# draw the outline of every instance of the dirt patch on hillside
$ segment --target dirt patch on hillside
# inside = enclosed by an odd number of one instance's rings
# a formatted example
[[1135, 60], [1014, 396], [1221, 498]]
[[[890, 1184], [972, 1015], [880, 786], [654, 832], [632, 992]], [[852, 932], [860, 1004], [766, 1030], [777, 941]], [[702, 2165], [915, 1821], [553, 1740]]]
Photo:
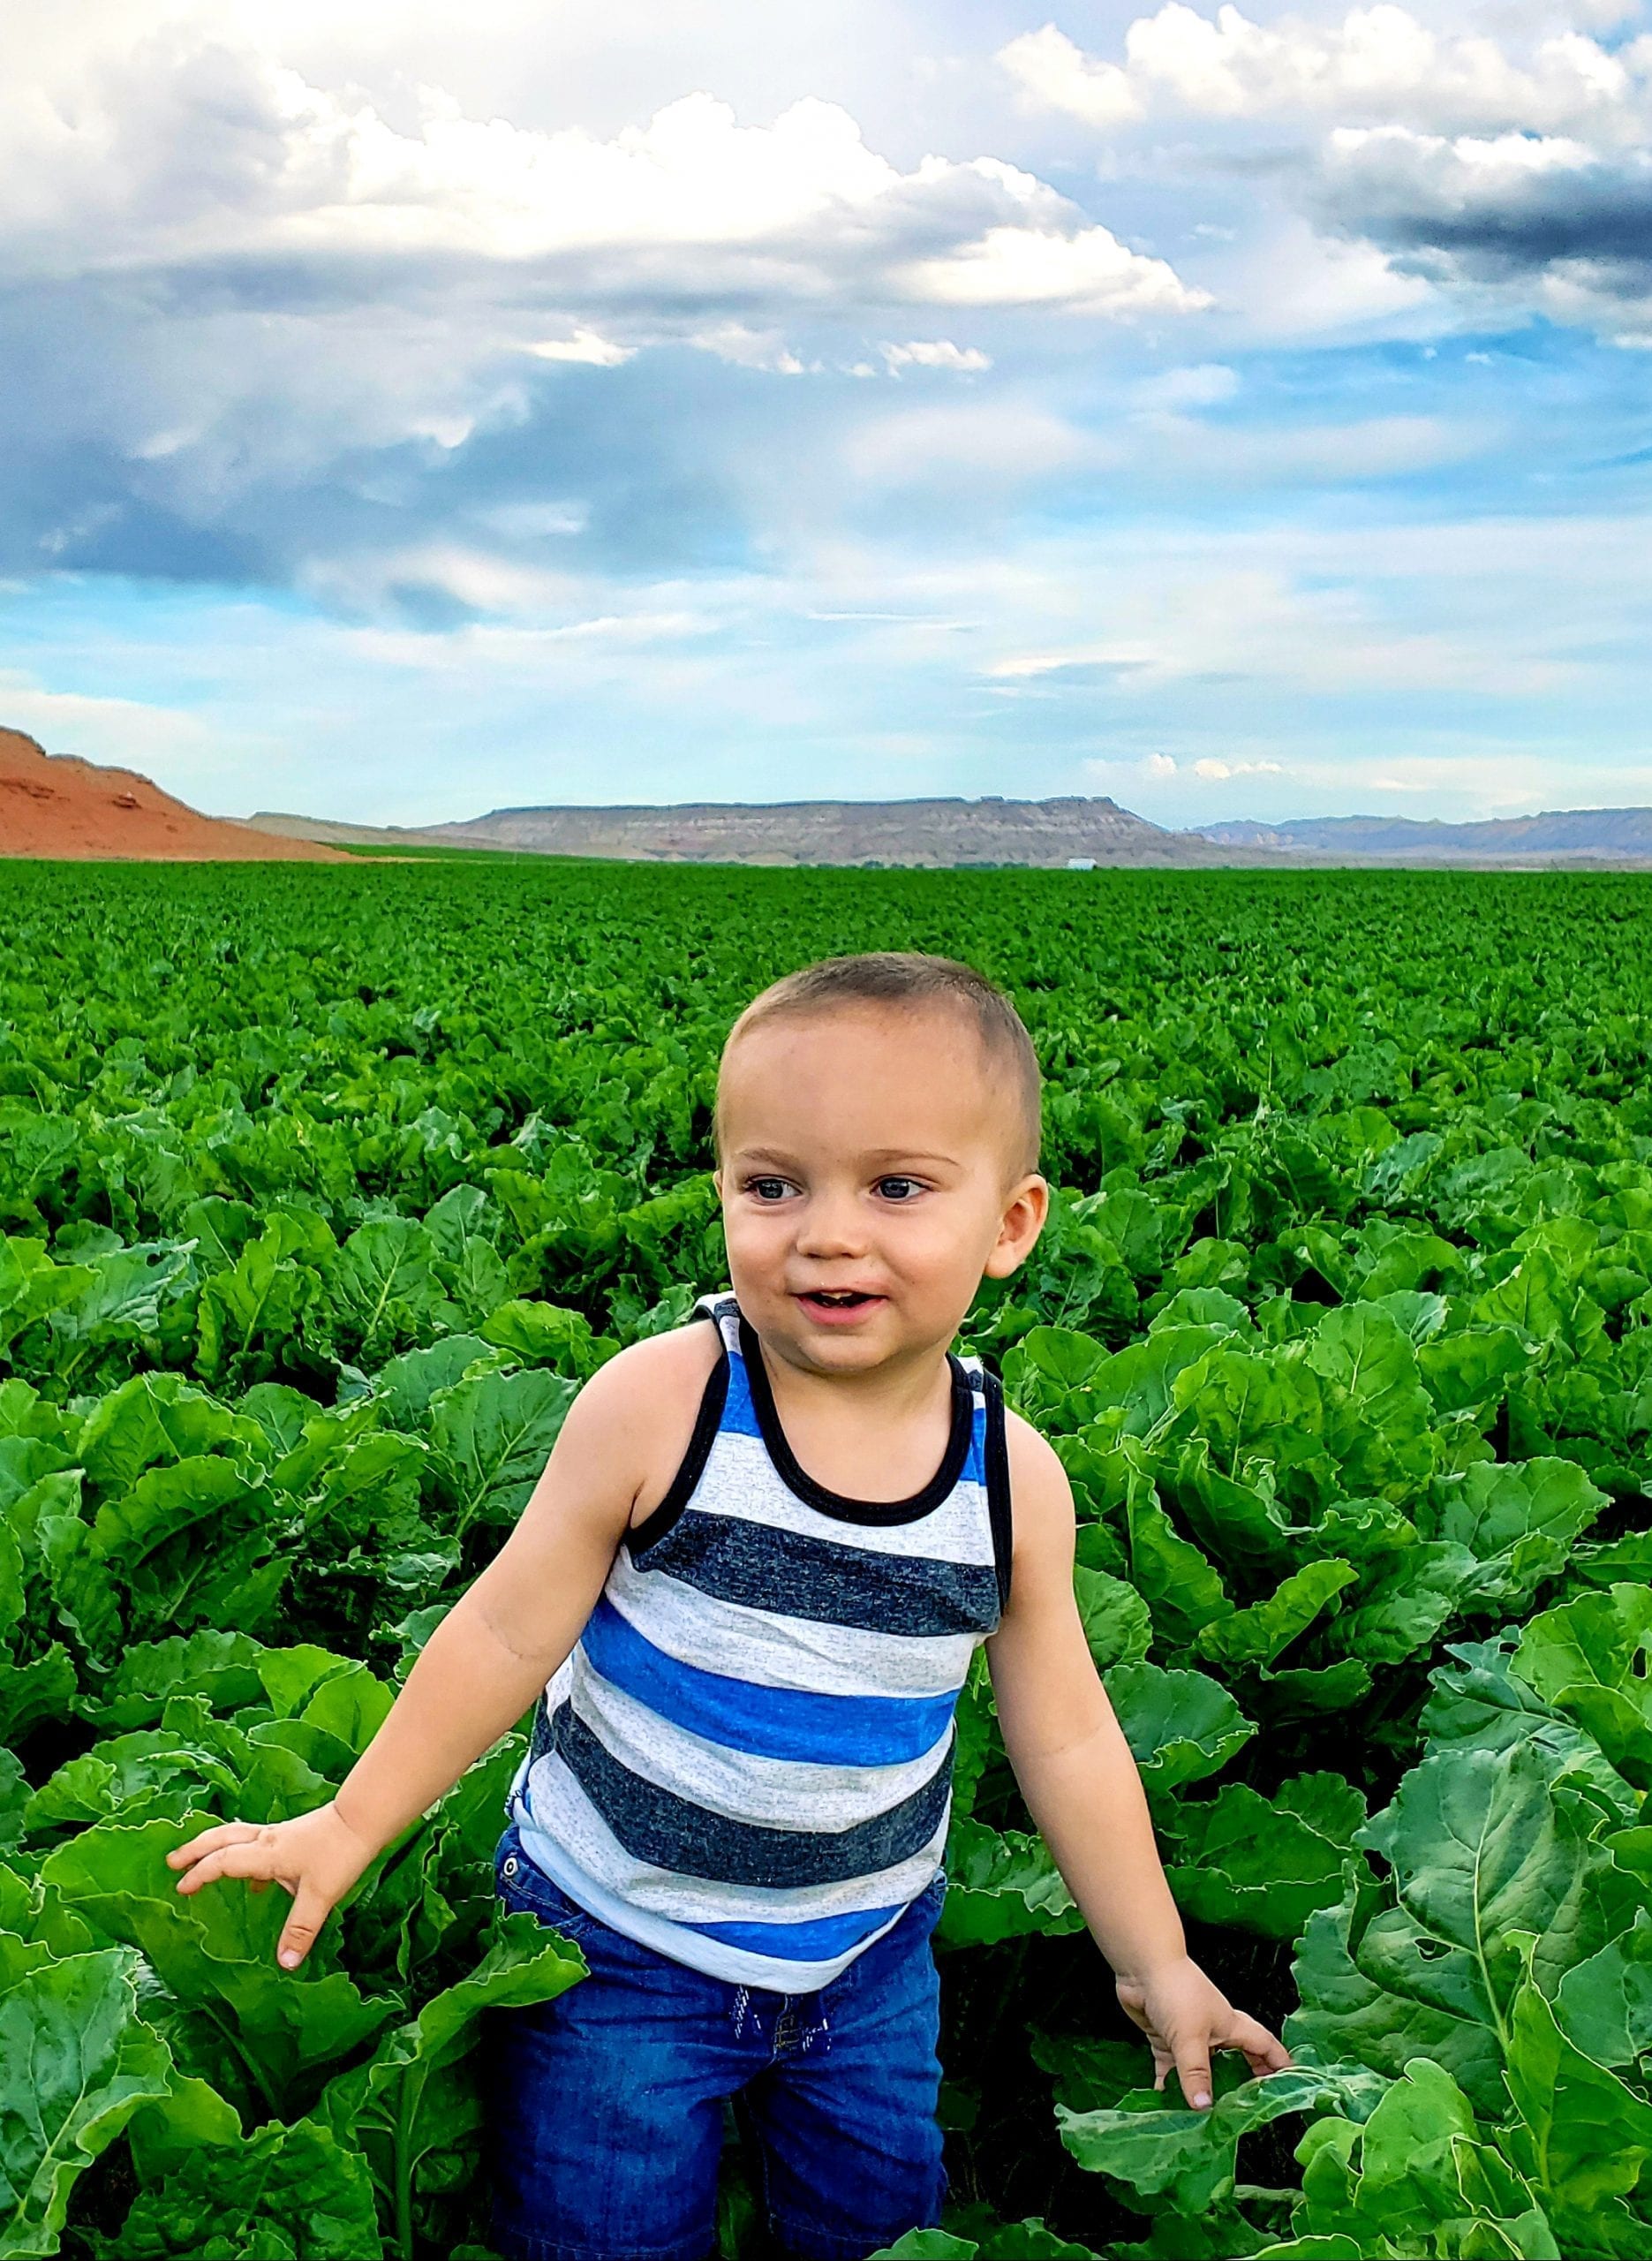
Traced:
[[264, 833], [203, 815], [132, 771], [92, 764], [72, 757], [53, 757], [25, 733], [0, 727], [0, 857], [161, 860], [290, 860], [347, 862], [354, 859], [320, 843]]

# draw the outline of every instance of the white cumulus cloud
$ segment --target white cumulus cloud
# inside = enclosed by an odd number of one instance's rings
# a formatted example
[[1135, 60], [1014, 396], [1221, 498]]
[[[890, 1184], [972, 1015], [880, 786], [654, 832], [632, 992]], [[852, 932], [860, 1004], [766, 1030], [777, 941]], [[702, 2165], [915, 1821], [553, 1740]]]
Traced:
[[[578, 125], [548, 131], [468, 115], [440, 91], [421, 89], [411, 117], [396, 124], [351, 90], [318, 86], [260, 49], [217, 43], [184, 51], [157, 40], [85, 77], [54, 102], [29, 86], [0, 92], [0, 273], [14, 276], [212, 271], [219, 291], [234, 289], [236, 267], [255, 260], [266, 290], [272, 263], [312, 276], [371, 260], [382, 289], [455, 263], [533, 270], [575, 314], [571, 338], [522, 341], [545, 358], [610, 363], [653, 324], [712, 304], [845, 309], [899, 300], [987, 306], [1024, 305], [1108, 313], [1197, 305], [1164, 261], [1135, 254], [1048, 184], [994, 157], [923, 157], [905, 170], [868, 146], [857, 122], [841, 105], [804, 95], [766, 123], [745, 124], [708, 91], [689, 93], [607, 139]], [[626, 314], [625, 334], [592, 319], [599, 307]]]
[[1097, 224], [1067, 233], [1044, 227], [999, 225], [949, 253], [909, 263], [897, 279], [914, 298], [959, 306], [1062, 309], [1081, 314], [1188, 313], [1211, 304], [1209, 292], [1187, 286], [1166, 261], [1128, 250], [1104, 226]]
[[1211, 19], [1177, 0], [1135, 19], [1124, 33], [1122, 61], [1089, 56], [1053, 23], [1008, 42], [998, 58], [1027, 97], [1100, 126], [1120, 125], [1154, 114], [1176, 111], [1221, 118], [1270, 117], [1291, 113], [1370, 122], [1391, 120], [1458, 131], [1512, 126], [1550, 132], [1580, 128], [1633, 140], [1644, 129], [1652, 66], [1652, 40], [1639, 40], [1615, 52], [1585, 34], [1568, 30], [1538, 41], [1524, 59], [1488, 34], [1437, 32], [1407, 9], [1390, 4], [1350, 10], [1339, 24], [1317, 25], [1290, 15], [1266, 26], [1225, 4]]

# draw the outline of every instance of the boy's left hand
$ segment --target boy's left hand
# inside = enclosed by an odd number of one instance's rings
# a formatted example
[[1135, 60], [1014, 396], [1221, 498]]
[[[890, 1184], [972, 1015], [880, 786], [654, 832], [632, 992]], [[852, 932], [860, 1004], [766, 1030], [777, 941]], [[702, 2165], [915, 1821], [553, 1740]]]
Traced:
[[1186, 2101], [1197, 2110], [1208, 2107], [1212, 2099], [1211, 2054], [1218, 2048], [1234, 2048], [1243, 2052], [1256, 2076], [1288, 2068], [1293, 2061], [1281, 2042], [1256, 2020], [1233, 2008], [1220, 1991], [1190, 1958], [1185, 1957], [1139, 1977], [1119, 1977], [1116, 1987], [1120, 2004], [1152, 2044], [1156, 2086], [1162, 2088], [1171, 2069], [1176, 2070]]

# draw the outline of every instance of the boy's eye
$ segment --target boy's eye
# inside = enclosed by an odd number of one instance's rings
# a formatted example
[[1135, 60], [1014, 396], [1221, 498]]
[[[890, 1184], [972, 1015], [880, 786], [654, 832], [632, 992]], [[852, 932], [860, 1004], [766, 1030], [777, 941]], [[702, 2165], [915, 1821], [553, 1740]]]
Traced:
[[761, 1176], [748, 1180], [746, 1190], [760, 1201], [775, 1201], [784, 1199], [790, 1189], [788, 1181], [776, 1176]]
[[923, 1190], [917, 1180], [909, 1177], [895, 1176], [881, 1178], [877, 1183], [877, 1191], [885, 1199], [899, 1202], [909, 1199]]

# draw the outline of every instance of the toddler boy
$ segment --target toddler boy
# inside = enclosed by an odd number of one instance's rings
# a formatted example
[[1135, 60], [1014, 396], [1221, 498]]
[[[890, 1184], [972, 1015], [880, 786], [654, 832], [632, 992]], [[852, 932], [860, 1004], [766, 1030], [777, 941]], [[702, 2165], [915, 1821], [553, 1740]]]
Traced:
[[789, 2261], [853, 2261], [939, 2215], [936, 1977], [928, 1938], [940, 1909], [955, 1702], [975, 1647], [985, 1640], [1003, 1740], [1029, 1809], [1115, 1977], [1120, 2000], [1196, 2106], [1210, 2102], [1211, 2050], [1239, 2048], [1259, 2074], [1289, 2060], [1191, 1961], [1158, 1859], [1138, 1773], [1090, 1658], [1073, 1597], [1074, 1505], [1060, 1461], [979, 1367], [948, 1350], [982, 1279], [1014, 1273], [1045, 1222], [1037, 1059], [1010, 1002], [973, 971], [944, 958], [885, 953], [823, 962], [773, 985], [735, 1022], [720, 1069], [716, 1146], [733, 1295], [705, 1299], [697, 1322], [623, 1350], [584, 1387], [516, 1531], [431, 1637], [376, 1738], [330, 1804], [283, 1825], [214, 1827], [170, 1855], [186, 1893], [222, 1875], [281, 1883], [294, 1895], [279, 1960], [298, 1965], [327, 1915], [380, 1852], [539, 1699], [496, 1866], [497, 1889], [578, 1944], [590, 1975], [554, 2002], [506, 2015], [493, 2115], [497, 2246], [512, 2261], [702, 2261], [711, 2249], [723, 2101], [737, 2096], [759, 2151], [773, 2231]]

